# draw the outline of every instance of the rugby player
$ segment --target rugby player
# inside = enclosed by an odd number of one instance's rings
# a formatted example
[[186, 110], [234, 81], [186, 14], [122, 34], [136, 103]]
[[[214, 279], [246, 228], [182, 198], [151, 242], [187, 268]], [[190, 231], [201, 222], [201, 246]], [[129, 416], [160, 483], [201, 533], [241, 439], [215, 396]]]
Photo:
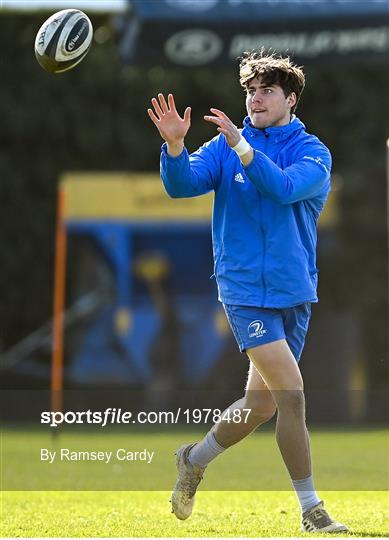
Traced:
[[240, 82], [246, 93], [247, 116], [243, 122], [243, 129], [238, 129], [223, 111], [212, 107], [204, 119], [217, 127], [218, 135], [189, 155], [184, 143], [191, 121], [191, 108], [187, 107], [182, 118], [177, 112], [173, 95], [158, 94], [158, 98], [153, 98], [148, 113], [164, 141], [161, 156], [161, 176], [167, 193], [173, 198], [198, 196], [213, 190], [215, 194], [213, 217], [213, 246], [218, 293], [241, 352], [245, 352], [250, 360], [248, 378], [244, 396], [230, 406], [228, 410], [251, 409], [247, 422], [236, 423], [225, 420], [215, 424], [201, 442], [183, 445], [177, 452], [178, 477], [172, 496], [172, 509], [178, 519], [186, 519], [191, 515], [197, 487], [208, 464], [233, 444], [237, 443], [262, 424], [270, 420], [277, 411], [276, 439], [301, 507], [303, 532], [347, 532], [347, 527], [331, 518], [314, 488], [308, 431], [306, 427], [303, 380], [298, 366], [308, 328], [312, 303], [317, 302], [316, 226], [330, 189], [331, 154], [317, 137], [306, 132], [305, 126], [294, 114], [305, 85], [304, 71], [288, 58], [263, 52], [245, 53], [240, 62]]

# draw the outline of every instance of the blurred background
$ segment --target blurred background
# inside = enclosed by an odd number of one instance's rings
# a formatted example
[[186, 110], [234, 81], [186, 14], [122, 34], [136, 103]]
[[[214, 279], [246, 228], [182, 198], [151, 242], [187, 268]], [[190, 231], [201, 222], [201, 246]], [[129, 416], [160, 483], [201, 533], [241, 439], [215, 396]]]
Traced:
[[[175, 405], [175, 391], [206, 392], [212, 406], [223, 407], [242, 394], [248, 365], [246, 357], [239, 353], [219, 303], [213, 273], [210, 221], [213, 196], [173, 202], [164, 194], [158, 174], [161, 139], [146, 113], [151, 98], [159, 92], [174, 92], [179, 111], [190, 105], [193, 111], [187, 146], [191, 152], [216, 133], [202, 118], [212, 106], [224, 110], [239, 127], [245, 115], [244, 94], [238, 83], [238, 57], [245, 51], [263, 46], [290, 55], [306, 69], [307, 85], [297, 112], [309, 132], [315, 133], [333, 153], [332, 194], [320, 222], [318, 255], [320, 304], [314, 305], [311, 326], [301, 364], [307, 391], [309, 419], [316, 422], [383, 423], [388, 411], [388, 234], [387, 161], [389, 71], [389, 4], [387, 0], [352, 1], [332, 0], [106, 0], [43, 1], [3, 0], [0, 4], [0, 33], [2, 37], [1, 136], [2, 263], [0, 269], [2, 283], [0, 361], [2, 389], [49, 389], [51, 381], [52, 333], [56, 221], [59, 186], [65, 198], [66, 268], [62, 289], [65, 297], [64, 336], [64, 387], [69, 390], [112, 391], [139, 392], [147, 402], [158, 391], [169, 395], [169, 405]], [[67, 6], [85, 10], [95, 28], [92, 50], [76, 69], [57, 76], [42, 71], [34, 57], [34, 39], [39, 28], [49, 15]]]

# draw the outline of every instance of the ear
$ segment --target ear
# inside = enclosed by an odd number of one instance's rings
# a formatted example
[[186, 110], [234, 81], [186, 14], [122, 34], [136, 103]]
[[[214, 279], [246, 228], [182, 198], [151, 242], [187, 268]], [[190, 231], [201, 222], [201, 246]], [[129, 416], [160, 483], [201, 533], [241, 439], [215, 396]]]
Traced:
[[291, 108], [295, 105], [297, 100], [296, 95], [294, 92], [291, 92], [287, 98], [287, 102], [290, 106]]

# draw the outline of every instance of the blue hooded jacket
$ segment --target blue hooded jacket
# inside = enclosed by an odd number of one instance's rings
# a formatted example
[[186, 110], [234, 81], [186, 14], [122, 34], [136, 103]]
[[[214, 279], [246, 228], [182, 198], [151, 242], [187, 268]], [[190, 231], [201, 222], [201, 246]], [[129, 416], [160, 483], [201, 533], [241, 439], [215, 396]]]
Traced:
[[231, 149], [223, 135], [218, 135], [189, 156], [186, 147], [179, 157], [168, 156], [166, 144], [162, 145], [161, 164], [161, 176], [167, 193], [174, 198], [197, 196], [215, 190], [212, 230], [215, 269], [220, 301], [227, 304], [273, 308], [288, 308], [307, 302], [317, 302], [316, 233], [317, 221], [327, 198], [330, 188], [331, 155], [328, 149], [317, 137], [307, 133], [304, 125], [296, 116], [285, 126], [257, 129], [252, 126], [250, 119], [246, 116], [242, 133], [254, 150], [254, 158], [247, 168], [243, 166], [237, 154]]

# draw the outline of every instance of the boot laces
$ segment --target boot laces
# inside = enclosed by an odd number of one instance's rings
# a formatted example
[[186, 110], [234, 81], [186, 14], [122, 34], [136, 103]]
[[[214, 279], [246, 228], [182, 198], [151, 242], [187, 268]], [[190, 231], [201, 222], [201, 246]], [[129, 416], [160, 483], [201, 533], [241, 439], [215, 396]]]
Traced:
[[324, 526], [328, 525], [332, 523], [332, 521], [329, 515], [325, 509], [323, 508], [317, 508], [319, 509], [315, 509], [309, 517], [312, 522], [317, 526], [317, 525]]

